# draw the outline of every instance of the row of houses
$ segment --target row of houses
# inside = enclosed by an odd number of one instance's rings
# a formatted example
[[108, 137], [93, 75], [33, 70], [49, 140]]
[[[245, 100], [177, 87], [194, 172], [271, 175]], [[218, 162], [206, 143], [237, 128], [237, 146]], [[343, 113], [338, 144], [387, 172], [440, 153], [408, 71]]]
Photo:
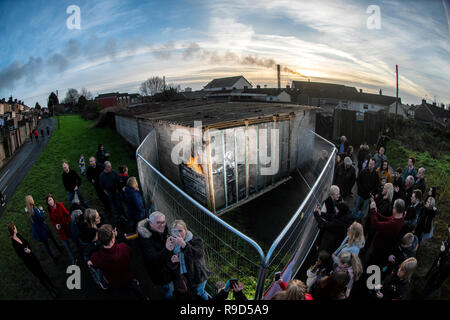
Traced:
[[[419, 105], [406, 105], [402, 103], [401, 98], [385, 95], [384, 96], [381, 89], [378, 94], [364, 92], [353, 87], [338, 84], [306, 81], [295, 81], [283, 88], [269, 88], [258, 85], [254, 87], [243, 75], [230, 77], [213, 79], [201, 90], [193, 91], [190, 87], [180, 94], [187, 100], [206, 100], [215, 102], [236, 101], [252, 101], [282, 103], [296, 104], [319, 107], [324, 114], [332, 115], [335, 110], [339, 109], [356, 111], [361, 118], [365, 112], [377, 112], [382, 111], [400, 116], [404, 118], [411, 118], [426, 124], [432, 124], [449, 128], [450, 111], [433, 104], [429, 104], [425, 100]], [[145, 98], [138, 94], [118, 93], [112, 93], [102, 94], [95, 98], [103, 108], [122, 105], [126, 106], [135, 105], [145, 102]]]
[[31, 109], [20, 101], [11, 103], [5, 102], [3, 99], [0, 104], [0, 167], [2, 167], [5, 163], [15, 152], [21, 145], [23, 145], [28, 137], [31, 129], [36, 128], [37, 120]]

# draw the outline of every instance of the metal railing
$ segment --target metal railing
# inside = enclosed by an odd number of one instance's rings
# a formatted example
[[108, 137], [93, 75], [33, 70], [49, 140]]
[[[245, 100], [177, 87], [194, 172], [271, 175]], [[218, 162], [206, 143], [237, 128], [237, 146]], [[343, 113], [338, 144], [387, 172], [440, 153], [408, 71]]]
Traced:
[[[294, 271], [290, 277], [294, 277], [308, 254], [317, 236], [318, 230], [312, 212], [315, 205], [323, 200], [327, 194], [333, 174], [336, 149], [333, 145], [310, 130], [304, 138], [311, 139], [315, 149], [325, 150], [328, 158], [320, 160], [311, 153], [310, 157], [304, 166], [297, 168], [299, 177], [304, 180], [307, 193], [305, 198], [292, 217], [275, 240], [266, 255], [257, 242], [217, 216], [194, 199], [159, 171], [158, 146], [154, 128], [146, 137], [136, 151], [140, 181], [147, 209], [151, 206], [165, 214], [169, 226], [174, 219], [181, 219], [186, 222], [188, 229], [203, 240], [205, 248], [207, 264], [212, 273], [207, 289], [210, 294], [214, 294], [214, 287], [217, 281], [225, 282], [228, 278], [238, 278], [244, 283], [245, 287], [244, 293], [249, 297], [261, 299], [265, 291], [270, 285], [271, 276], [274, 272], [285, 269], [288, 264]], [[313, 166], [318, 175], [314, 177], [310, 171]], [[313, 183], [312, 189], [308, 186]]]

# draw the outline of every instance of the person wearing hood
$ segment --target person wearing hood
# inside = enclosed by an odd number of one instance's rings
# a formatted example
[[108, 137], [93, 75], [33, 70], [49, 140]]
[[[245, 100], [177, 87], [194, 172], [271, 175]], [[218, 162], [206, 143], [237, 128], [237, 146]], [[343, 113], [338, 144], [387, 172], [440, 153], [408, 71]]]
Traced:
[[145, 218], [145, 213], [146, 213], [143, 200], [141, 195], [139, 192], [139, 188], [137, 180], [134, 176], [127, 179], [127, 184], [124, 188], [124, 196], [127, 207], [127, 212], [130, 224], [133, 230], [135, 230], [137, 222]]
[[328, 252], [333, 252], [342, 241], [345, 237], [347, 229], [352, 222], [352, 216], [348, 206], [345, 203], [341, 202], [336, 205], [336, 215], [329, 220], [324, 219], [321, 212], [319, 207], [317, 205], [314, 211], [314, 216], [317, 222], [319, 227], [323, 232], [322, 240], [320, 245], [319, 250], [324, 250]]
[[182, 220], [175, 220], [171, 227], [172, 233], [175, 238], [175, 244], [171, 261], [175, 266], [180, 275], [184, 275], [187, 279], [187, 283], [190, 288], [192, 288], [196, 295], [203, 300], [209, 300], [209, 297], [205, 290], [206, 283], [212, 272], [206, 267], [204, 244], [202, 239], [192, 234], [192, 232], [187, 229], [186, 223]]
[[140, 221], [137, 226], [137, 231], [139, 236], [140, 246], [143, 254], [145, 267], [154, 285], [161, 286], [162, 292], [165, 299], [174, 299], [174, 281], [176, 278], [174, 271], [169, 268], [175, 244], [174, 238], [169, 235], [166, 223], [165, 215], [159, 211], [155, 211], [146, 219]]

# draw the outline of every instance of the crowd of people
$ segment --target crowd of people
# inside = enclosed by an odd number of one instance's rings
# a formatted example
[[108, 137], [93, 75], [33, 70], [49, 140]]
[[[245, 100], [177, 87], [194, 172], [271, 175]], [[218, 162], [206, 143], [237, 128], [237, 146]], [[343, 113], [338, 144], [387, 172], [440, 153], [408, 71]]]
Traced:
[[[314, 216], [320, 229], [317, 246], [318, 255], [316, 263], [307, 270], [306, 291], [316, 300], [329, 299], [427, 299], [443, 284], [450, 271], [450, 237], [442, 245], [440, 254], [426, 276], [426, 284], [420, 293], [411, 294], [411, 280], [417, 269], [416, 253], [420, 245], [432, 238], [434, 230], [434, 219], [438, 213], [436, 198], [437, 190], [434, 186], [427, 188], [425, 177], [426, 168], [415, 169], [415, 158], [410, 156], [404, 169], [398, 168], [391, 172], [386, 151], [388, 138], [388, 131], [380, 136], [377, 145], [377, 151], [371, 156], [367, 143], [361, 144], [356, 160], [353, 153], [353, 148], [344, 136], [338, 141], [335, 171], [332, 185], [329, 191], [329, 197], [319, 206], [314, 209]], [[366, 283], [368, 275], [365, 271], [370, 266], [375, 266], [380, 268], [382, 282], [374, 288], [368, 289]], [[348, 205], [353, 203], [353, 211]]]
[[[373, 299], [407, 299], [412, 279], [417, 267], [416, 253], [419, 246], [433, 237], [433, 220], [438, 213], [436, 199], [436, 187], [427, 188], [424, 168], [415, 169], [415, 158], [410, 157], [404, 169], [399, 168], [391, 172], [386, 151], [387, 135], [381, 135], [376, 154], [371, 155], [367, 144], [362, 144], [356, 158], [346, 138], [342, 137], [337, 147], [335, 174], [328, 198], [314, 209], [314, 216], [320, 229], [317, 244], [318, 257], [306, 273], [306, 282], [296, 279], [286, 282], [276, 279], [281, 289], [272, 299], [278, 300], [308, 300]], [[110, 154], [99, 144], [96, 157], [90, 156], [87, 168], [82, 154], [78, 164], [81, 173], [93, 187], [105, 210], [103, 215], [87, 203], [81, 193], [82, 179], [66, 162], [62, 162], [62, 180], [70, 206], [66, 207], [61, 199], [56, 199], [51, 193], [46, 196], [46, 209], [35, 204], [32, 194], [25, 197], [26, 211], [31, 224], [33, 239], [42, 244], [53, 263], [58, 263], [59, 258], [50, 247], [50, 240], [61, 255], [65, 250], [72, 264], [85, 264], [93, 280], [101, 289], [120, 294], [127, 292], [139, 299], [149, 299], [149, 293], [144, 291], [130, 268], [132, 253], [127, 241], [137, 238], [146, 270], [153, 284], [159, 288], [164, 299], [225, 300], [231, 291], [236, 300], [247, 300], [242, 292], [244, 285], [237, 279], [231, 279], [226, 283], [216, 284], [218, 293], [210, 297], [205, 288], [211, 273], [206, 264], [204, 241], [191, 232], [184, 220], [176, 220], [167, 226], [165, 213], [157, 211], [147, 213], [137, 179], [129, 176], [127, 165], [121, 165], [117, 174], [109, 160]], [[19, 234], [16, 226], [10, 222], [8, 229], [14, 249], [30, 271], [55, 298], [59, 292], [45, 272], [27, 240]], [[442, 245], [440, 254], [428, 273], [426, 283], [419, 298], [428, 298], [439, 288], [448, 276], [450, 267], [450, 238]], [[365, 269], [374, 264], [380, 268], [382, 281], [375, 289], [367, 289]], [[56, 240], [46, 222], [46, 212], [62, 244]], [[356, 183], [356, 191], [352, 211], [348, 205], [353, 199], [353, 190]], [[326, 152], [322, 152], [322, 163], [326, 158]]]
[[[71, 169], [68, 162], [62, 162], [62, 183], [67, 193], [67, 200], [70, 206], [65, 206], [62, 199], [56, 199], [50, 192], [46, 198], [46, 210], [41, 206], [36, 205], [31, 194], [25, 197], [26, 210], [31, 226], [33, 240], [42, 244], [51, 260], [56, 264], [60, 263], [60, 257], [65, 251], [72, 265], [85, 265], [89, 271], [90, 275], [99, 288], [110, 291], [113, 297], [122, 297], [131, 295], [139, 299], [149, 299], [149, 294], [143, 291], [138, 281], [130, 269], [132, 251], [126, 241], [138, 238], [145, 267], [153, 284], [160, 287], [162, 296], [166, 299], [182, 298], [207, 300], [211, 298], [206, 292], [205, 285], [211, 273], [205, 263], [203, 240], [192, 234], [183, 220], [175, 220], [170, 227], [166, 225], [165, 215], [157, 211], [147, 214], [137, 179], [128, 175], [128, 167], [124, 165], [119, 166], [119, 175], [113, 168], [109, 159], [110, 155], [101, 143], [95, 156], [89, 157], [89, 166], [85, 168], [84, 155], [80, 156], [79, 166], [80, 172], [93, 186], [99, 199], [104, 205], [104, 214], [93, 208], [86, 201], [81, 193], [82, 180], [76, 171]], [[14, 249], [31, 273], [36, 276], [52, 297], [58, 296], [58, 290], [43, 269], [30, 244], [18, 231], [14, 223], [9, 223], [8, 228]], [[56, 232], [59, 242], [54, 236], [46, 222], [46, 214]], [[58, 256], [50, 246], [51, 241], [59, 254]]]

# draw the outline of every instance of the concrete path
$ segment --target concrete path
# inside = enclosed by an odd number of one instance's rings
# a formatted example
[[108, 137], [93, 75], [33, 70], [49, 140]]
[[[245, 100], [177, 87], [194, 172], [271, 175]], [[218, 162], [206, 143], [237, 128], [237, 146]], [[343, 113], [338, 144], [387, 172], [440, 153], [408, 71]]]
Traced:
[[[39, 137], [38, 141], [34, 140], [33, 141], [29, 140], [25, 142], [14, 156], [0, 171], [0, 189], [6, 197], [6, 203], [10, 199], [34, 163], [38, 158], [48, 143], [50, 137], [47, 135], [46, 128], [48, 125], [50, 129], [50, 135], [52, 134], [55, 123], [55, 119], [51, 118], [43, 118], [38, 128], [39, 132]], [[6, 207], [6, 206], [0, 208], [0, 219]], [[44, 129], [44, 137], [40, 133], [40, 129]]]

